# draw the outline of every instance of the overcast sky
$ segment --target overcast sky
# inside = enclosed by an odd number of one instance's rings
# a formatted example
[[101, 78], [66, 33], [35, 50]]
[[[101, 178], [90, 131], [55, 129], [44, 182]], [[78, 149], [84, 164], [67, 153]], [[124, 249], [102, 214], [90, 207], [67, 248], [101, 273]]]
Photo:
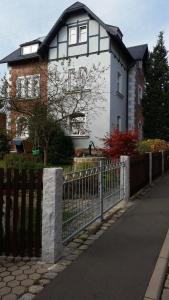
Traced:
[[[84, 0], [83, 2], [97, 15], [105, 22], [120, 27], [120, 28], [124, 35], [123, 40], [128, 47], [137, 44], [148, 43], [151, 50], [156, 41], [159, 31], [164, 30], [166, 45], [169, 50], [169, 0], [101, 0]], [[4, 57], [17, 48], [22, 43], [47, 34], [62, 12], [66, 8], [75, 2], [66, 0], [59, 1], [53, 0], [31, 0], [27, 1], [23, 0], [0, 0], [0, 59]], [[4, 72], [5, 66], [0, 66], [0, 73]]]

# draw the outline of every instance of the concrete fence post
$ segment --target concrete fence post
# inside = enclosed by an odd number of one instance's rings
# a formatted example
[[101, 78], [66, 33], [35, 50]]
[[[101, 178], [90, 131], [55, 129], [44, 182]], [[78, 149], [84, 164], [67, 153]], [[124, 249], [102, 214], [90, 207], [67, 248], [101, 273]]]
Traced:
[[162, 159], [162, 175], [164, 175], [164, 150], [161, 151]]
[[42, 218], [42, 260], [51, 263], [55, 263], [60, 257], [62, 253], [62, 209], [63, 177], [63, 168], [45, 168], [43, 175], [43, 195]]
[[123, 200], [128, 201], [130, 197], [130, 157], [128, 156], [120, 156], [120, 161], [121, 165], [120, 170], [120, 185], [121, 195], [121, 199], [125, 199]]
[[152, 152], [148, 152], [149, 156], [149, 185], [152, 185]]

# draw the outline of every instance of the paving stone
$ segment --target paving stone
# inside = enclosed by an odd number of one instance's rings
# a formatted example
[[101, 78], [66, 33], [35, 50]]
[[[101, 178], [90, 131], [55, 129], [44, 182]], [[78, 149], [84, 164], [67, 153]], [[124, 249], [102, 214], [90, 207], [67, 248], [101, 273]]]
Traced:
[[48, 270], [43, 268], [39, 268], [39, 270], [38, 268], [36, 272], [40, 274], [43, 274], [47, 272]]
[[78, 255], [72, 255], [74, 254], [70, 255], [69, 255], [65, 257], [66, 260], [73, 261], [77, 259]]
[[74, 239], [74, 242], [80, 244], [84, 243], [83, 242], [83, 240], [79, 239]]
[[80, 250], [84, 250], [88, 249], [88, 246], [87, 245], [83, 245], [79, 247]]
[[44, 274], [43, 273], [43, 278], [46, 279], [51, 279], [51, 280], [55, 278], [57, 275], [57, 273], [52, 272], [48, 272]]
[[6, 271], [1, 273], [0, 272], [0, 276], [3, 278], [11, 274], [9, 273], [11, 272]]
[[[89, 241], [89, 239], [85, 241], [84, 244], [85, 245], [91, 245], [92, 244], [94, 240], [90, 239]], [[81, 247], [83, 247], [82, 245]], [[80, 248], [79, 247], [79, 249], [80, 249]]]
[[24, 274], [29, 275], [34, 273], [34, 269], [26, 269], [28, 270], [24, 270]]
[[25, 294], [21, 297], [20, 296], [19, 300], [31, 300], [36, 296], [30, 293], [27, 293]]
[[16, 276], [16, 278], [14, 279], [21, 281], [27, 279], [29, 277], [25, 274], [23, 274]]
[[16, 271], [17, 270], [17, 266], [13, 265], [14, 266], [8, 267], [8, 271], [13, 272], [11, 271]]
[[161, 299], [162, 300], [168, 300], [169, 298], [169, 289], [164, 289]]
[[165, 283], [165, 287], [168, 288], [169, 288], [169, 279], [167, 279]]
[[25, 286], [18, 286], [13, 288], [12, 289], [12, 293], [13, 293], [17, 295], [22, 295], [25, 291], [26, 290]]
[[19, 268], [22, 270], [26, 270], [31, 268], [27, 265], [22, 266]]
[[29, 275], [29, 278], [33, 280], [38, 280], [39, 279], [41, 275], [36, 273], [32, 273], [34, 274]]
[[43, 287], [43, 286], [38, 285], [34, 285], [29, 288], [29, 292], [33, 294], [36, 294], [42, 291]]
[[5, 296], [1, 299], [6, 300], [16, 300], [17, 298], [17, 296], [13, 294], [9, 294]]
[[96, 236], [96, 235], [92, 235], [88, 237], [88, 240], [95, 240], [99, 238]]
[[65, 268], [65, 266], [58, 264], [60, 265], [54, 265], [52, 268], [51, 266], [49, 270], [55, 272], [60, 272], [64, 270]]
[[15, 276], [23, 274], [23, 271], [19, 269], [17, 269], [17, 270], [12, 272], [11, 274]]
[[5, 271], [7, 269], [4, 267], [0, 267], [0, 273]]
[[50, 283], [50, 280], [46, 279], [41, 279], [37, 282], [42, 286], [44, 286]]
[[11, 287], [15, 287], [19, 285], [21, 283], [19, 281], [15, 280], [11, 281], [10, 280], [7, 284], [7, 286]]
[[65, 266], [69, 266], [71, 263], [72, 262], [65, 259], [59, 263], [61, 263], [61, 264]]
[[3, 296], [9, 294], [11, 290], [9, 287], [4, 287], [0, 289], [0, 296]]
[[22, 281], [21, 280], [21, 285], [25, 287], [33, 285], [33, 280], [31, 279], [27, 279]]
[[25, 265], [25, 262], [21, 261], [17, 263], [17, 266], [21, 267]]
[[4, 277], [3, 281], [6, 282], [12, 281], [16, 278], [13, 276], [7, 276], [5, 277]]
[[6, 283], [4, 282], [0, 282], [0, 289], [6, 285]]

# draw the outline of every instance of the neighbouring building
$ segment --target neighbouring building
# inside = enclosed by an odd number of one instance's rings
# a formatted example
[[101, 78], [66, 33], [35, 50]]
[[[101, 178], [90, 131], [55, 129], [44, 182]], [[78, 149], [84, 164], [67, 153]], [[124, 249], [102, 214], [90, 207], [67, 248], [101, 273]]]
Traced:
[[[146, 44], [128, 48], [123, 44], [123, 35], [118, 27], [106, 24], [99, 18], [86, 6], [80, 2], [76, 2], [65, 10], [49, 32], [46, 37], [39, 38], [29, 42], [21, 44], [19, 48], [0, 61], [0, 63], [7, 63], [9, 70], [9, 78], [12, 88], [12, 93], [16, 94], [16, 84], [20, 88], [19, 92], [22, 105], [29, 107], [36, 97], [35, 87], [39, 86], [39, 92], [44, 93], [47, 99], [48, 87], [47, 77], [43, 74], [54, 64], [61, 65], [63, 61], [72, 60], [67, 65], [67, 72], [69, 78], [73, 68], [80, 69], [94, 65], [100, 64], [106, 69], [105, 76], [105, 84], [102, 91], [105, 99], [104, 104], [104, 109], [97, 109], [93, 116], [87, 118], [83, 114], [71, 127], [69, 133], [72, 137], [76, 148], [88, 148], [90, 142], [92, 141], [97, 148], [103, 146], [103, 139], [106, 133], [109, 133], [116, 128], [122, 131], [129, 129], [137, 129], [142, 139], [142, 131], [143, 121], [141, 101], [144, 90], [144, 72], [145, 64], [148, 54], [148, 47]], [[12, 132], [13, 136], [17, 136], [17, 121], [21, 116], [13, 111], [8, 113], [7, 120], [7, 128]], [[26, 128], [21, 138], [27, 138]], [[29, 93], [27, 89], [28, 85], [31, 88]], [[37, 68], [40, 64], [41, 68]], [[89, 129], [84, 130], [85, 127]]]

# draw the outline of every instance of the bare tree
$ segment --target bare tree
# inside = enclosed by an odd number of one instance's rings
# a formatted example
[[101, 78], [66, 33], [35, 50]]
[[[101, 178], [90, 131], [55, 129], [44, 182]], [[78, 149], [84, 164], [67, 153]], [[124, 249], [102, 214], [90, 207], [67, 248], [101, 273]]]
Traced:
[[[53, 122], [57, 122], [65, 129], [66, 133], [71, 134], [72, 130], [74, 129], [85, 134], [85, 131], [90, 130], [84, 124], [84, 118], [88, 120], [89, 113], [95, 113], [99, 107], [103, 108], [104, 95], [103, 91], [105, 79], [104, 76], [106, 69], [99, 64], [97, 66], [93, 64], [91, 67], [82, 67], [78, 68], [74, 67], [70, 60], [63, 60], [62, 63], [51, 63], [46, 70], [42, 69], [41, 64], [35, 67], [34, 73], [34, 77], [28, 76], [21, 78], [20, 76], [16, 81], [16, 85], [7, 81], [6, 76], [1, 80], [0, 95], [0, 101], [6, 109], [11, 112], [16, 112], [22, 117], [20, 121], [26, 121], [27, 125], [28, 131], [34, 132], [34, 136], [36, 136], [42, 145], [44, 153], [44, 163], [46, 166], [48, 159], [48, 144]], [[43, 82], [41, 82], [39, 74], [43, 74]], [[18, 126], [18, 128], [23, 128], [23, 126]]]

